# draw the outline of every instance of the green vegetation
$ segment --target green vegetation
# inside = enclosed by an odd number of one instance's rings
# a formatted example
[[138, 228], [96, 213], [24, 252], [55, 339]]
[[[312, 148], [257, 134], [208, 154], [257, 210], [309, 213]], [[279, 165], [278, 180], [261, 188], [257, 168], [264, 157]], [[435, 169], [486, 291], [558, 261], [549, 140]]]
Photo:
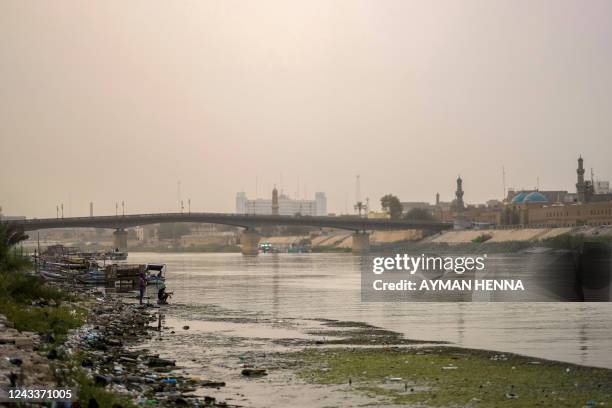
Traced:
[[[69, 331], [81, 326], [86, 320], [86, 310], [72, 303], [77, 297], [66, 291], [50, 286], [41, 278], [26, 271], [31, 268], [31, 263], [14, 248], [17, 244], [28, 237], [12, 226], [0, 223], [0, 314], [4, 314], [17, 330], [37, 332], [46, 335], [50, 342], [39, 350], [44, 353], [63, 343]], [[118, 396], [96, 385], [92, 379], [88, 377], [80, 367], [80, 360], [60, 352], [52, 367], [53, 375], [63, 377], [57, 379], [59, 384], [77, 385], [78, 391], [78, 400], [81, 406], [118, 407], [126, 408], [135, 407], [128, 397]]]
[[575, 234], [567, 233], [543, 240], [542, 243], [545, 246], [557, 249], [563, 249], [574, 250], [578, 249], [586, 242], [594, 242], [612, 244], [612, 236], [608, 235], [594, 235], [586, 236], [582, 234]]
[[399, 219], [401, 216], [403, 210], [402, 206], [398, 197], [391, 194], [387, 194], [380, 199], [382, 209], [388, 213], [391, 219]]
[[[74, 388], [78, 389], [77, 399], [83, 407], [92, 406], [115, 408], [135, 408], [136, 406], [129, 397], [116, 394], [108, 391], [103, 387], [95, 384], [94, 380], [86, 375], [84, 371], [80, 368], [81, 358], [77, 356], [67, 361], [61, 363], [63, 369], [59, 370], [57, 379], [60, 384], [67, 384]], [[68, 375], [63, 377], [61, 375]]]
[[307, 382], [321, 384], [347, 384], [351, 380], [353, 390], [377, 399], [380, 403], [443, 407], [454, 406], [495, 407], [580, 407], [588, 404], [612, 403], [612, 370], [591, 368], [507, 354], [447, 347], [431, 347], [412, 349], [393, 348], [363, 349], [308, 349], [290, 356], [304, 364], [298, 375]]
[[472, 240], [473, 243], [483, 243], [491, 239], [492, 237], [492, 235], [488, 234], [482, 234]]
[[22, 331], [32, 331], [52, 335], [56, 342], [62, 342], [69, 330], [78, 327], [83, 324], [85, 318], [83, 310], [75, 306], [62, 305], [63, 302], [75, 300], [73, 296], [68, 293], [47, 285], [42, 278], [29, 274], [25, 270], [32, 267], [30, 262], [15, 250], [16, 244], [28, 238], [25, 234], [11, 224], [0, 224], [0, 313], [5, 315], [14, 324], [16, 329]]
[[405, 242], [381, 245], [378, 251], [386, 253], [413, 251], [420, 253], [434, 252], [435, 253], [461, 254], [470, 253], [474, 254], [479, 253], [515, 253], [534, 246], [534, 242], [526, 241], [484, 242], [474, 242], [456, 243], [450, 244], [446, 243], [426, 242], [404, 241]]
[[403, 218], [407, 220], [416, 221], [434, 221], [435, 219], [433, 215], [427, 210], [423, 208], [412, 208], [412, 209], [405, 214], [404, 214]]
[[0, 271], [5, 271], [22, 270], [29, 266], [29, 262], [17, 251], [16, 247], [18, 243], [27, 239], [28, 237], [22, 230], [9, 223], [4, 223], [0, 222]]
[[14, 325], [17, 330], [22, 331], [29, 331], [53, 335], [55, 344], [60, 344], [64, 341], [69, 330], [79, 327], [85, 322], [85, 313], [82, 308], [66, 306], [28, 306], [13, 299], [8, 299], [4, 298], [0, 300], [0, 314], [4, 314]]
[[312, 247], [311, 250], [314, 253], [349, 253], [353, 250], [349, 247], [338, 247], [328, 246], [330, 247], [322, 246], [318, 246], [316, 247]]
[[47, 285], [42, 278], [32, 275], [20, 270], [0, 271], [0, 314], [4, 314], [14, 324], [16, 329], [22, 331], [30, 331], [52, 335], [56, 343], [61, 343], [65, 338], [69, 330], [81, 326], [85, 320], [85, 310], [73, 305], [64, 303], [75, 300], [74, 295]]

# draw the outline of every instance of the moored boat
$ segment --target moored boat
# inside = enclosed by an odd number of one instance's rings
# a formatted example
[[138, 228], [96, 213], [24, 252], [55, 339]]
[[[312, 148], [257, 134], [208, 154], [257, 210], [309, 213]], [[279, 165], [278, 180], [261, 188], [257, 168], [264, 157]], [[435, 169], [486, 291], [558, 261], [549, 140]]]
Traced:
[[150, 285], [156, 285], [161, 282], [165, 282], [165, 278], [166, 264], [147, 264], [145, 269], [147, 284]]

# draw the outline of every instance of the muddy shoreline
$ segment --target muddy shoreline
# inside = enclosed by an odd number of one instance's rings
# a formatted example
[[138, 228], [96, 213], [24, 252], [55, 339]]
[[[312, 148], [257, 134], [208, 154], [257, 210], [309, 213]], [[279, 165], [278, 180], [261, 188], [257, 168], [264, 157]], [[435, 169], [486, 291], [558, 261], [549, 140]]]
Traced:
[[[218, 399], [241, 406], [354, 406], [366, 404], [394, 406], [399, 404], [403, 406], [504, 406], [517, 395], [521, 402], [512, 402], [517, 406], [586, 406], [587, 402], [612, 403], [612, 370], [589, 367], [493, 351], [459, 348], [440, 342], [415, 341], [405, 338], [400, 334], [360, 322], [325, 319], [277, 318], [254, 312], [228, 310], [212, 305], [198, 307], [187, 305], [172, 305], [165, 310], [164, 327], [155, 340], [170, 358], [177, 358], [183, 375], [191, 376], [206, 373], [227, 385], [210, 393]], [[403, 362], [416, 357], [422, 366], [410, 364], [391, 369], [397, 361]], [[244, 369], [260, 370], [261, 375], [247, 378], [241, 374]], [[190, 330], [179, 331], [182, 324], [190, 324]], [[531, 389], [541, 389], [543, 393], [533, 393]], [[483, 379], [482, 372], [493, 377]], [[366, 366], [361, 366], [363, 360], [370, 361]], [[436, 369], [429, 371], [428, 364]]]
[[[254, 311], [232, 310], [213, 305], [172, 304], [160, 307], [152, 304], [139, 305], [134, 294], [107, 294], [100, 290], [78, 286], [66, 286], [62, 288], [78, 294], [79, 300], [70, 304], [86, 312], [86, 323], [70, 333], [60, 346], [48, 346], [43, 334], [10, 332], [13, 336], [31, 339], [22, 341], [22, 347], [4, 348], [5, 356], [25, 360], [19, 381], [23, 385], [54, 384], [59, 387], [76, 389], [82, 406], [174, 406], [253, 407], [309, 406], [316, 407], [368, 405], [401, 406], [505, 406], [511, 399], [513, 406], [592, 406], [612, 403], [612, 370], [596, 368], [490, 351], [458, 348], [443, 342], [416, 341], [405, 338], [402, 334], [356, 321], [276, 317]], [[35, 377], [34, 372], [52, 373]], [[3, 321], [3, 325], [10, 328], [10, 322]]]

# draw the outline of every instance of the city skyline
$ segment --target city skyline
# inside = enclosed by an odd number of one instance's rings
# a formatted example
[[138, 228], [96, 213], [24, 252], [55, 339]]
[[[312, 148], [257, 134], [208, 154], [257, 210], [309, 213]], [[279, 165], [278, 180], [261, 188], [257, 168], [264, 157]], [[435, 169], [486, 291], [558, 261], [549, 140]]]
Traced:
[[155, 1], [140, 5], [100, 2], [85, 4], [75, 1], [36, 4], [9, 0], [0, 4], [3, 91], [0, 100], [0, 202], [5, 214], [54, 218], [57, 205], [63, 203], [66, 215], [89, 215], [89, 202], [94, 202], [94, 214], [115, 214], [115, 203], [125, 202], [126, 212], [178, 211], [177, 181], [185, 202], [190, 198], [192, 211], [228, 212], [233, 209], [235, 192], [243, 189], [253, 197], [257, 177], [258, 195], [266, 198], [282, 172], [284, 190], [294, 197], [298, 180], [309, 192], [326, 191], [329, 213], [351, 212], [355, 199], [355, 175], [361, 175], [361, 196], [378, 209], [380, 197], [390, 192], [404, 201], [433, 201], [437, 191], [443, 200], [452, 200], [456, 175], [465, 179], [465, 203], [480, 203], [502, 196], [502, 165], [506, 171], [506, 187], [544, 189], [574, 190], [576, 156], [583, 154], [588, 178], [593, 167], [596, 179], [612, 180], [612, 115], [612, 27], [609, 23], [612, 3], [606, 1], [470, 2], [434, 4], [426, 1], [290, 2], [273, 0], [247, 4], [205, 1], [172, 5]]
[[[189, 190], [185, 191], [180, 180], [175, 185], [175, 201], [171, 204], [170, 208], [157, 210], [153, 207], [151, 212], [186, 212], [190, 210], [194, 212], [234, 212], [235, 206], [236, 192], [243, 192], [252, 200], [270, 200], [272, 196], [272, 190], [277, 187], [280, 194], [291, 200], [314, 200], [317, 191], [309, 190], [307, 185], [295, 186], [293, 193], [289, 190], [281, 188], [277, 183], [267, 183], [265, 187], [260, 185], [259, 176], [251, 189], [240, 189], [233, 192], [231, 204], [225, 209], [214, 211], [198, 206], [191, 207], [191, 196]], [[66, 201], [58, 201], [44, 217], [51, 217], [63, 213], [65, 217], [74, 216], [86, 216], [92, 213], [96, 215], [109, 215], [126, 213], [146, 213], [135, 208], [130, 210], [129, 203], [124, 200], [119, 200], [101, 205], [101, 211], [96, 202], [89, 201], [78, 202], [77, 206], [73, 207], [70, 199]], [[572, 193], [576, 192], [575, 182], [576, 172], [575, 165], [563, 187], [543, 185], [541, 179], [537, 178], [533, 186], [515, 185], [508, 184], [508, 172], [506, 169], [506, 195], [509, 191], [559, 189]], [[455, 179], [452, 178], [448, 191], [441, 191], [433, 192], [433, 197], [418, 199], [399, 196], [402, 202], [420, 202], [435, 203], [435, 195], [439, 192], [441, 201], [452, 201], [455, 197]], [[328, 212], [334, 214], [355, 213], [354, 205], [356, 201], [355, 181], [353, 178], [353, 191], [347, 191], [343, 197], [345, 206], [334, 211], [330, 210]], [[362, 202], [369, 198], [370, 210], [380, 210], [380, 197], [371, 198], [361, 186], [361, 196]], [[466, 204], [483, 204], [490, 200], [503, 200], [502, 194], [479, 201], [466, 200]], [[7, 211], [6, 207], [0, 205], [4, 215], [14, 215], [32, 217], [42, 217], [38, 214], [28, 215]], [[587, 162], [585, 178], [590, 180], [591, 174], [587, 157]], [[606, 177], [594, 177], [594, 181], [611, 181]], [[500, 191], [503, 190], [502, 174], [500, 172]], [[323, 193], [329, 198], [329, 193]], [[389, 193], [399, 195], [394, 192]]]

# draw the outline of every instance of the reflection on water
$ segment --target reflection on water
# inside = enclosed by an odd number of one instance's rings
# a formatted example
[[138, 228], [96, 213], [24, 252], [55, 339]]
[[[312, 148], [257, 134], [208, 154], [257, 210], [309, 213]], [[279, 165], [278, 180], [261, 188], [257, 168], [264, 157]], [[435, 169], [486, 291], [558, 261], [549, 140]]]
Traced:
[[[231, 309], [265, 313], [274, 318], [324, 318], [360, 321], [403, 333], [408, 339], [448, 341], [461, 346], [511, 352], [588, 365], [612, 368], [612, 303], [361, 303], [360, 286], [360, 258], [347, 254], [262, 254], [256, 257], [245, 257], [239, 254], [172, 254], [130, 253], [129, 262], [162, 262], [168, 264], [167, 283], [169, 290], [174, 291], [173, 304], [213, 304]], [[510, 255], [497, 255], [502, 258]]]

